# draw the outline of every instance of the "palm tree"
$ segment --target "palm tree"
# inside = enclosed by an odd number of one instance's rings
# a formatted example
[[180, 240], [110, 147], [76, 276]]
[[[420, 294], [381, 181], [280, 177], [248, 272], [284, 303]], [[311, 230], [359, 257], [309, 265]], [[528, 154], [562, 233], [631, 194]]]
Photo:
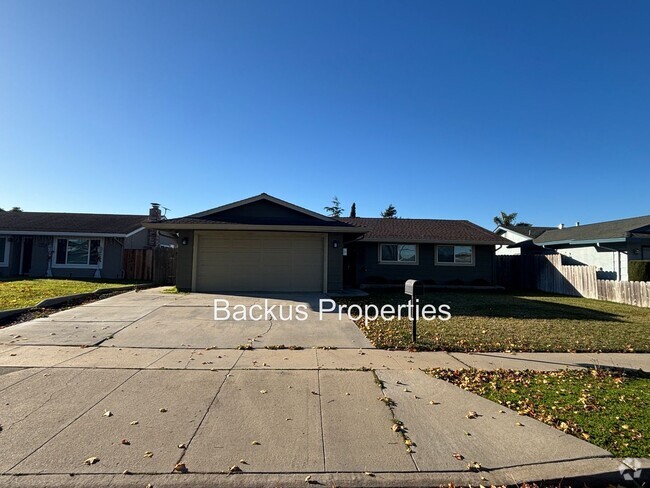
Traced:
[[501, 211], [499, 216], [494, 217], [494, 223], [498, 226], [510, 226], [514, 225], [518, 214], [519, 213], [515, 212], [508, 214], [502, 211]]

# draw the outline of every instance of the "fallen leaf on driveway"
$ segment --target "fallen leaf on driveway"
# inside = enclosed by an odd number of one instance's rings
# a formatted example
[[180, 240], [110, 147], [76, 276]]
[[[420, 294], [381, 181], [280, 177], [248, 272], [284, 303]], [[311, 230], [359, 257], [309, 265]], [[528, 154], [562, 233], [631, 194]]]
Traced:
[[239, 466], [235, 465], [234, 465], [229, 469], [229, 474], [233, 474], [242, 473], [241, 467], [240, 469]]
[[466, 414], [466, 418], [470, 419], [474, 419], [478, 417], [478, 415], [476, 411], [470, 411]]
[[464, 456], [456, 452], [455, 451], [452, 455], [455, 459], [459, 460], [463, 460], [464, 458]]
[[267, 390], [260, 390], [261, 395], [262, 394], [266, 394], [267, 392]]
[[108, 410], [105, 410], [103, 414], [103, 416], [108, 417], [109, 417], [113, 416], [112, 412]]
[[186, 449], [186, 444], [182, 443], [178, 445], [178, 448], [181, 449]]
[[84, 464], [88, 465], [92, 465], [98, 462], [99, 462], [100, 459], [97, 457], [88, 457], [84, 462]]
[[125, 475], [131, 475], [132, 473], [132, 472], [128, 470], [124, 470], [122, 474]]
[[177, 463], [174, 467], [174, 472], [182, 473], [186, 473], [189, 471], [184, 463]]
[[130, 425], [138, 425], [139, 423], [139, 421], [135, 420], [137, 421], [134, 421], [130, 422]]
[[400, 424], [396, 423], [395, 423], [392, 425], [392, 430], [395, 432], [401, 431], [402, 427]]
[[257, 441], [253, 441], [252, 440], [251, 445], [259, 445], [261, 444]]
[[122, 439], [121, 442], [122, 445], [130, 445], [130, 441], [129, 441], [126, 439]]
[[363, 473], [365, 474], [364, 475], [371, 477], [375, 477], [375, 474], [371, 472], [367, 471]]
[[144, 456], [144, 457], [151, 458], [153, 457], [153, 452], [149, 451], [145, 451]]
[[167, 411], [167, 409], [165, 408], [160, 408], [159, 411], [161, 413], [166, 413]]

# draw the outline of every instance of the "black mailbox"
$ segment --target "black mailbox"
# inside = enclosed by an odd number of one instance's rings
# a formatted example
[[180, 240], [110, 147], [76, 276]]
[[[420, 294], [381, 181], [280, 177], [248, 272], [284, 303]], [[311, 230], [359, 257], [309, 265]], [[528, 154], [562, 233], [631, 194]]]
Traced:
[[421, 281], [417, 280], [410, 279], [405, 282], [405, 294], [412, 296], [424, 296], [424, 285]]

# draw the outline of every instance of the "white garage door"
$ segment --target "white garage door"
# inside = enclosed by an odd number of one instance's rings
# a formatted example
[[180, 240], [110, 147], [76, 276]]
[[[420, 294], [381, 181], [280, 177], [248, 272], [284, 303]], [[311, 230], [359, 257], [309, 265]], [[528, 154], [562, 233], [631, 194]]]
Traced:
[[294, 292], [301, 291], [312, 292], [323, 291], [323, 249], [324, 235], [274, 232], [230, 232], [197, 232], [195, 280], [195, 291], [263, 291]]

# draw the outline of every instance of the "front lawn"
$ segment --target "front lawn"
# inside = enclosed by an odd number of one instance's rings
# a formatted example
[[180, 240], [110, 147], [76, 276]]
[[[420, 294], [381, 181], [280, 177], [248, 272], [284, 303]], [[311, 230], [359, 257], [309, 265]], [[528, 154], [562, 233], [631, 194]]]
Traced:
[[[650, 309], [582, 298], [536, 293], [517, 293], [452, 291], [429, 292], [420, 300], [420, 304], [449, 305], [452, 318], [446, 321], [438, 319], [431, 321], [419, 320], [418, 325], [418, 349], [474, 352], [505, 351], [587, 352], [650, 352]], [[376, 347], [403, 349], [411, 347], [411, 325], [408, 318], [386, 320], [378, 319], [367, 323], [362, 317], [356, 323]], [[399, 292], [378, 292], [364, 298], [340, 299], [339, 304], [377, 305], [406, 303], [409, 297]]]
[[643, 373], [625, 373], [607, 370], [542, 372], [496, 370], [498, 371], [432, 369], [426, 372], [432, 376], [444, 380], [510, 408], [520, 413], [534, 418], [579, 438], [584, 439], [609, 451], [617, 457], [649, 457], [650, 450], [650, 375]]
[[92, 292], [100, 288], [110, 288], [123, 286], [129, 283], [112, 281], [108, 282], [97, 280], [89, 280], [59, 279], [49, 278], [47, 279], [18, 279], [0, 280], [0, 311], [4, 310], [28, 307], [35, 305], [44, 299], [73, 294]]

